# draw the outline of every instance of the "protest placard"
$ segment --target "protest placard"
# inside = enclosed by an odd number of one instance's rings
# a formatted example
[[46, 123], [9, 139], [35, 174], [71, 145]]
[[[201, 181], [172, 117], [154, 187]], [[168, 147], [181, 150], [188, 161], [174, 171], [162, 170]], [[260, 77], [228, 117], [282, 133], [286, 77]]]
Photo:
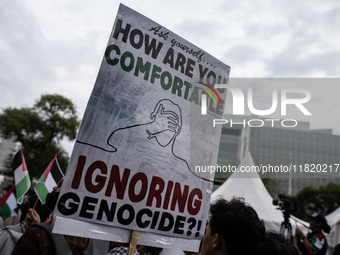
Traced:
[[[226, 89], [212, 89], [218, 83], [227, 83], [230, 67], [222, 63], [204, 51], [146, 17], [121, 4], [109, 40], [99, 72], [82, 121], [56, 208], [57, 223], [54, 232], [62, 233], [68, 223], [63, 224], [62, 219], [76, 220], [107, 227], [146, 232], [156, 235], [197, 240], [202, 239], [207, 218], [214, 173], [207, 171], [196, 172], [196, 166], [207, 166], [216, 165], [221, 127], [213, 127], [213, 119], [222, 116]], [[207, 95], [207, 105], [203, 104], [202, 95]], [[202, 108], [206, 111], [207, 115], [202, 115]]]

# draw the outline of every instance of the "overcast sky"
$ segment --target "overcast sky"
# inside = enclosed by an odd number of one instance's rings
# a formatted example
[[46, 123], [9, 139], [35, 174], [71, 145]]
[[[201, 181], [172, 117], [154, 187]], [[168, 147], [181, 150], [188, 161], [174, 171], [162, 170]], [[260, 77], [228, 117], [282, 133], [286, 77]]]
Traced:
[[[263, 78], [271, 77], [338, 78], [340, 73], [340, 4], [338, 0], [282, 1], [203, 1], [199, 0], [191, 1], [143, 1], [131, 0], [121, 2], [158, 23], [204, 50], [231, 67], [230, 77], [252, 77]], [[76, 105], [81, 119], [93, 87], [120, 1], [110, 1], [106, 0], [92, 1], [59, 0], [55, 1], [32, 0], [28, 1], [18, 0], [2, 0], [0, 7], [0, 108], [31, 106], [42, 94], [58, 93], [70, 98]], [[334, 100], [324, 100], [328, 107], [339, 113], [339, 103], [336, 96]], [[333, 94], [328, 89], [317, 96]], [[329, 128], [338, 129], [332, 123]]]

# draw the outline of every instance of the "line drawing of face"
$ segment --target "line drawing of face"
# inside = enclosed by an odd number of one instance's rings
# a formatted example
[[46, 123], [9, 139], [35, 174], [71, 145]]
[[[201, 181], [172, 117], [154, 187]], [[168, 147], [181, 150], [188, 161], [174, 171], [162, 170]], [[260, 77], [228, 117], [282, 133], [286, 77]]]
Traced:
[[149, 140], [155, 138], [160, 146], [165, 147], [169, 145], [179, 134], [181, 130], [182, 121], [181, 116], [181, 111], [178, 105], [167, 99], [163, 99], [157, 103], [153, 111], [149, 117], [153, 120], [151, 124], [146, 131], [148, 135]]
[[[182, 127], [182, 111], [178, 104], [175, 103], [169, 99], [161, 99], [155, 106], [153, 111], [150, 115], [151, 122], [135, 124], [135, 125], [118, 128], [111, 132], [106, 141], [106, 145], [103, 146], [78, 140], [75, 142], [82, 144], [91, 146], [109, 153], [116, 153], [123, 150], [118, 149], [126, 140], [136, 140], [132, 144], [144, 143], [148, 141], [152, 142], [156, 141], [158, 145], [169, 150], [173, 157], [177, 159], [177, 162], [181, 162], [185, 164], [185, 166], [192, 174], [201, 179], [209, 182], [213, 182], [208, 178], [202, 177], [190, 169], [189, 164], [183, 155], [179, 156], [176, 154], [174, 149], [176, 137], [180, 134]], [[166, 157], [164, 153], [161, 157]], [[149, 159], [153, 161], [153, 158]]]

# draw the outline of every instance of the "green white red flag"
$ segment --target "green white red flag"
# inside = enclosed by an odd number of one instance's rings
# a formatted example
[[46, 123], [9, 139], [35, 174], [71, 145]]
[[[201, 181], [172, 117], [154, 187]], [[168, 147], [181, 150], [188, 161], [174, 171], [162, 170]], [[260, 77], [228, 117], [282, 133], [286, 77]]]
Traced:
[[17, 215], [18, 214], [14, 211], [17, 207], [17, 203], [16, 198], [14, 193], [15, 187], [14, 185], [1, 199], [0, 202], [0, 210], [2, 214], [3, 214], [5, 218], [9, 218], [9, 217]]
[[17, 202], [18, 204], [22, 204], [24, 197], [24, 196], [30, 187], [31, 183], [28, 172], [23, 153], [22, 152], [20, 148], [14, 155], [13, 158], [13, 165], [15, 182], [16, 190], [16, 194]]
[[52, 192], [53, 188], [53, 187], [57, 186], [58, 183], [64, 176], [60, 168], [56, 157], [53, 157], [55, 158], [51, 161], [35, 186], [34, 189], [42, 204], [46, 203], [46, 197], [48, 193]]

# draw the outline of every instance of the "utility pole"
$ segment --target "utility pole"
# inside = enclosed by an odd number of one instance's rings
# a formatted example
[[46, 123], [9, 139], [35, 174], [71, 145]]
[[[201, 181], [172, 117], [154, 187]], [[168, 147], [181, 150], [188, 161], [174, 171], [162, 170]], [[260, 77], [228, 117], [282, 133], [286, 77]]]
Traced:
[[292, 194], [292, 178], [291, 174], [292, 158], [292, 154], [293, 153], [289, 152], [289, 156], [290, 168], [288, 174], [288, 195], [291, 196]]

